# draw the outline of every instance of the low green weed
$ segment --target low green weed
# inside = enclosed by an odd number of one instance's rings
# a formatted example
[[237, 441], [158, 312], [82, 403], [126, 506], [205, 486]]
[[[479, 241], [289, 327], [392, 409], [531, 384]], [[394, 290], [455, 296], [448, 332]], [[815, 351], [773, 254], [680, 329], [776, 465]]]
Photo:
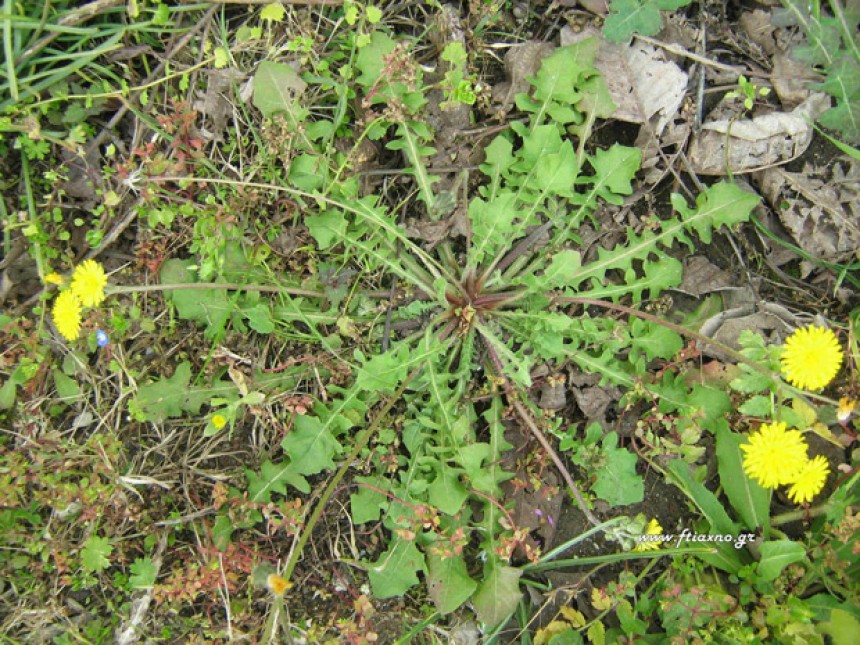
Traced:
[[742, 74], [738, 79], [738, 90], [733, 90], [725, 95], [725, 99], [742, 98], [744, 107], [746, 111], [752, 110], [757, 99], [765, 97], [770, 93], [770, 89], [765, 87], [760, 88], [746, 78]]
[[655, 36], [662, 28], [664, 22], [660, 11], [673, 11], [691, 4], [691, 0], [612, 0], [609, 6], [609, 13], [604, 24], [603, 33], [607, 40], [617, 42], [626, 42], [636, 33], [648, 36]]
[[[381, 270], [396, 278], [398, 296], [390, 311], [390, 324], [413, 331], [398, 338], [378, 326], [370, 353], [357, 349], [345, 354], [321, 323], [353, 314], [319, 309], [320, 298], [281, 295], [264, 316], [278, 328], [303, 327], [350, 366], [355, 381], [342, 387], [329, 387], [329, 402], [316, 404], [311, 415], [299, 416], [282, 444], [284, 457], [249, 473], [249, 499], [264, 503], [292, 488], [309, 493], [308, 477], [335, 468], [335, 459], [344, 455], [350, 430], [362, 427], [379, 401], [399, 402], [397, 416], [379, 414], [352, 439], [352, 454], [371, 464], [351, 498], [351, 515], [356, 524], [381, 520], [392, 536], [385, 552], [365, 565], [376, 597], [400, 596], [426, 575], [437, 610], [447, 614], [471, 599], [483, 623], [495, 623], [516, 608], [519, 573], [509, 562], [525, 537], [498, 502], [501, 483], [512, 476], [500, 467], [501, 456], [512, 447], [504, 437], [502, 396], [542, 436], [529, 403], [516, 392], [531, 385], [531, 369], [540, 361], [568, 360], [613, 382], [662, 389], [647, 381], [647, 362], [671, 359], [683, 344], [677, 334], [651, 322], [636, 321], [630, 326], [592, 312], [576, 317], [565, 314], [565, 299], [588, 298], [654, 297], [680, 279], [680, 264], [661, 250], [695, 232], [707, 243], [716, 227], [743, 222], [758, 199], [728, 184], [715, 184], [691, 207], [675, 196], [676, 217], [659, 223], [587, 261], [571, 247], [578, 241], [576, 232], [602, 202], [621, 204], [640, 161], [639, 150], [616, 145], [590, 154], [585, 145], [596, 119], [610, 115], [613, 108], [602, 81], [592, 66], [597, 42], [587, 41], [549, 57], [535, 78], [533, 94], [517, 96], [517, 104], [530, 118], [490, 144], [482, 170], [487, 182], [467, 207], [472, 234], [462, 258], [444, 244], [437, 253], [426, 252], [403, 235], [394, 218], [374, 197], [350, 197], [350, 181], [331, 187], [324, 197], [302, 180], [298, 187], [269, 187], [323, 210], [304, 219], [321, 253], [353, 255], [372, 275]], [[383, 112], [370, 112], [368, 136], [378, 138], [394, 130], [387, 147], [404, 152], [425, 208], [438, 219], [436, 178], [427, 173], [423, 160], [433, 151], [420, 142], [429, 136], [417, 116], [423, 104], [420, 78], [395, 40], [375, 31], [355, 59], [366, 107], [385, 106]], [[636, 482], [628, 452], [604, 441], [604, 453]], [[598, 483], [596, 491], [618, 504], [642, 500], [641, 481], [620, 498]], [[485, 379], [492, 402], [479, 408], [469, 401]], [[323, 178], [326, 159], [320, 153], [308, 152]], [[470, 562], [480, 553], [484, 572], [476, 574]], [[386, 341], [388, 351], [376, 354], [373, 343]], [[577, 146], [562, 136], [567, 131], [576, 134]], [[686, 411], [687, 402], [665, 395]], [[219, 307], [211, 305], [208, 324]], [[287, 578], [296, 561], [287, 564]]]
[[[591, 134], [615, 109], [594, 63], [598, 43], [592, 39], [555, 51], [514, 100], [523, 117], [489, 142], [480, 170], [464, 180], [468, 195], [446, 187], [430, 167], [433, 133], [424, 121], [430, 87], [409, 43], [386, 32], [380, 8], [350, 1], [336, 15], [348, 28], [331, 36], [332, 56], [319, 57], [314, 41], [297, 29], [285, 47], [299, 56], [307, 72], [270, 60], [255, 67], [252, 104], [268, 121], [248, 134], [227, 133], [223, 152], [256, 145], [260, 153], [241, 180], [223, 176], [203, 154], [193, 109], [176, 101], [157, 120], [167, 149], [146, 145], [116, 170], [125, 187], [140, 196], [138, 211], [145, 239], [137, 250], [139, 265], [159, 275], [160, 285], [123, 286], [117, 275], [93, 301], [59, 276], [43, 297], [58, 331], [72, 344], [61, 367], [51, 368], [33, 325], [7, 317], [0, 320], [15, 341], [0, 406], [7, 409], [22, 392], [53, 387], [55, 416], [88, 399], [86, 364], [102, 360], [131, 392], [114, 402], [128, 424], [155, 430], [189, 416], [205, 442], [231, 441], [257, 418], [272, 430], [259, 461], [244, 468], [244, 481], [216, 482], [210, 506], [191, 516], [172, 511], [180, 494], [197, 495], [194, 489], [162, 493], [159, 510], [173, 515], [140, 542], [116, 529], [137, 480], [123, 476], [122, 444], [111, 434], [93, 433], [84, 443], [10, 450], [3, 441], [0, 569], [19, 586], [49, 593], [33, 563], [48, 560], [64, 586], [81, 591], [112, 583], [123, 595], [151, 592], [154, 602], [203, 608], [173, 627], [228, 638], [203, 618], [222, 593], [227, 613], [251, 615], [250, 580], [269, 595], [261, 636], [273, 643], [287, 634], [322, 640], [325, 627], [310, 624], [302, 634], [288, 614], [291, 589], [311, 554], [308, 545], [332, 497], [348, 484], [350, 530], [374, 529], [365, 546], [336, 556], [353, 570], [365, 571], [371, 589], [355, 595], [355, 616], [337, 627], [344, 638], [365, 638], [375, 599], [428, 595], [424, 619], [413, 632], [468, 607], [492, 643], [513, 615], [526, 631], [532, 609], [523, 600], [523, 586], [548, 591], [545, 572], [562, 568], [643, 565], [592, 583], [590, 618], [569, 606], [533, 642], [746, 640], [837, 639], [856, 624], [856, 472], [842, 479], [825, 502], [774, 515], [775, 492], [750, 475], [744, 426], [783, 424], [835, 440], [826, 424], [852, 427], [834, 400], [787, 385], [781, 378], [783, 349], [746, 334], [737, 352], [689, 329], [638, 309], [682, 281], [676, 250], [711, 244], [715, 233], [746, 222], [760, 199], [731, 183], [714, 182], [691, 203], [672, 194], [672, 212], [627, 229], [616, 242], [584, 248], [584, 227], [602, 227], [605, 209], [625, 205], [641, 162], [641, 150], [616, 144], [596, 148]], [[625, 390], [617, 410], [637, 419], [627, 436], [540, 410], [529, 393], [542, 369], [564, 364]], [[547, 553], [505, 498], [507, 485], [571, 499], [586, 528]], [[274, 27], [288, 18], [282, 6], [268, 5], [213, 50], [215, 67], [273, 47]], [[182, 328], [203, 348], [199, 360], [185, 352], [128, 367], [110, 343], [139, 330], [172, 338]], [[677, 487], [694, 517], [691, 526], [667, 526], [627, 508], [647, 500], [643, 465]], [[354, 160], [366, 139], [403, 161], [408, 189], [365, 191]], [[475, 85], [464, 50], [450, 45], [442, 57], [450, 66], [438, 84], [448, 105], [472, 103]], [[401, 225], [406, 210], [420, 210], [433, 223], [452, 218], [458, 209], [466, 215], [461, 235], [423, 246]], [[275, 366], [248, 366], [224, 347], [237, 338], [266, 341]], [[260, 565], [259, 553], [243, 541], [266, 526], [265, 540], [288, 539], [280, 566]], [[187, 530], [197, 538], [195, 555], [160, 569], [160, 552]], [[168, 306], [160, 333], [140, 303], [155, 291]], [[53, 247], [53, 233], [35, 216], [27, 224], [33, 246]], [[573, 550], [599, 534], [613, 549], [588, 558]], [[706, 343], [740, 363], [736, 368], [706, 362], [701, 349]], [[50, 523], [62, 522], [62, 539], [37, 543], [27, 539]], [[637, 4], [640, 19], [688, 3]], [[169, 246], [176, 230], [189, 257], [179, 258]], [[279, 218], [271, 231], [254, 221], [275, 212]], [[553, 466], [564, 483], [553, 487], [542, 477]], [[284, 233], [295, 242], [286, 253], [273, 249]], [[102, 639], [107, 627], [96, 622], [86, 638]], [[721, 381], [708, 375], [714, 364], [731, 373]], [[803, 535], [786, 527], [803, 519], [811, 522]], [[717, 455], [710, 473], [705, 462], [711, 444]], [[548, 437], [577, 469], [571, 474]], [[514, 449], [523, 473], [511, 472]]]
[[[470, 600], [482, 623], [499, 624], [517, 607], [522, 569], [510, 566], [514, 553], [531, 553], [498, 501], [501, 483], [513, 475], [498, 467], [503, 454], [511, 448], [504, 435], [502, 397], [528, 428], [540, 422], [518, 392], [531, 385], [531, 371], [538, 362], [568, 360], [605, 378], [649, 399], [680, 442], [659, 444], [660, 454], [674, 454], [665, 472], [704, 514], [700, 531], [736, 537], [742, 530], [715, 495], [690, 473], [689, 464], [700, 460], [702, 429], [716, 436], [721, 480], [747, 531], [767, 527], [769, 501], [743, 473], [738, 434], [730, 431], [725, 416], [733, 405], [725, 392], [708, 384], [685, 381], [675, 368], [651, 376], [648, 365], [682, 356], [683, 338], [670, 326], [641, 316], [627, 324], [590, 310], [598, 300], [654, 298], [681, 278], [678, 262], [659, 250], [679, 241], [691, 245], [691, 231], [707, 244], [716, 228], [745, 221], [758, 199], [730, 184], [714, 184], [691, 207], [678, 195], [671, 197], [676, 215], [639, 234], [629, 231], [625, 242], [585, 260], [573, 248], [577, 229], [603, 201], [619, 204], [639, 163], [638, 151], [618, 146], [588, 154], [585, 144], [595, 119], [612, 111], [601, 80], [592, 69], [593, 43], [586, 41], [546, 59], [529, 96], [517, 96], [517, 104], [530, 118], [490, 143], [482, 170], [486, 182], [467, 206], [472, 235], [461, 260], [444, 242], [434, 256], [403, 237], [394, 220], [371, 199], [325, 201], [325, 211], [305, 220], [321, 251], [346, 250], [387, 271], [414, 297], [392, 303], [390, 320], [414, 331], [401, 339], [386, 338], [391, 349], [382, 354], [353, 353], [355, 381], [326, 405], [320, 404], [282, 441], [286, 458], [249, 474], [249, 495], [262, 502], [293, 487], [307, 491], [306, 477], [333, 467], [344, 437], [384, 396], [387, 404], [355, 438], [347, 463], [363, 453], [371, 472], [356, 478], [358, 489], [351, 497], [351, 518], [358, 524], [381, 520], [392, 536], [384, 553], [364, 564], [376, 597], [402, 596], [424, 576], [437, 611], [448, 614]], [[404, 67], [395, 41], [374, 34], [356, 62], [365, 72], [369, 106], [385, 101], [385, 112], [371, 114], [373, 137], [395, 130], [389, 146], [408, 158], [421, 200], [433, 218], [438, 197], [422, 160], [433, 152], [421, 143], [422, 126], [413, 116], [423, 103], [414, 96], [421, 81]], [[643, 495], [632, 454], [616, 446], [611, 435], [601, 439], [599, 451], [607, 472], [618, 472], [619, 481], [593, 481], [589, 491], [616, 506], [636, 503]], [[730, 599], [696, 609], [695, 589], [675, 605], [693, 611], [692, 623], [680, 625], [666, 606], [666, 633], [688, 636], [734, 606]], [[804, 547], [784, 539], [766, 543], [757, 571], [773, 579]], [[733, 544], [719, 543], [698, 558], [735, 576], [753, 563], [750, 555]], [[596, 438], [567, 442], [573, 461], [595, 459]], [[486, 407], [472, 404], [482, 374], [492, 398]], [[626, 634], [643, 633], [630, 607]], [[563, 310], [569, 304], [590, 306], [576, 318]], [[755, 373], [774, 380], [773, 365], [757, 365]], [[343, 465], [323, 496], [318, 511], [343, 473]], [[577, 135], [578, 147], [559, 137], [566, 130]], [[286, 188], [285, 192], [308, 201], [304, 191]], [[608, 533], [623, 541], [631, 535], [623, 530]], [[761, 356], [741, 356], [747, 363], [760, 362]], [[392, 401], [406, 408], [392, 416]], [[288, 579], [297, 560], [287, 562]], [[484, 560], [479, 574], [471, 562]], [[378, 80], [384, 66], [388, 82]]]

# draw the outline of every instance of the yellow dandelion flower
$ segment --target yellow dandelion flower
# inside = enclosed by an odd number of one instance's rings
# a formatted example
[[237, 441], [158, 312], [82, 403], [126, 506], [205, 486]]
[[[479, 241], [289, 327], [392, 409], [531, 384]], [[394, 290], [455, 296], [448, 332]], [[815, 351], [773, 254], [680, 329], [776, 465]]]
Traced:
[[60, 285], [64, 284], [64, 278], [59, 273], [53, 272], [48, 274], [43, 277], [43, 283], [48, 284]]
[[75, 270], [72, 276], [71, 289], [78, 298], [83, 306], [90, 307], [98, 306], [105, 298], [104, 288], [107, 284], [107, 279], [103, 267], [98, 263], [92, 260], [84, 260]]
[[821, 389], [833, 380], [841, 367], [843, 356], [843, 351], [834, 332], [824, 327], [809, 325], [794, 332], [785, 341], [780, 359], [783, 373], [789, 383], [801, 389], [812, 390]]
[[808, 461], [801, 471], [796, 475], [788, 491], [788, 496], [796, 503], [803, 503], [811, 501], [822, 489], [829, 473], [829, 464], [824, 456], [819, 455]]
[[281, 597], [293, 584], [281, 576], [276, 574], [271, 574], [267, 576], [266, 583], [267, 588], [274, 594]]
[[52, 311], [53, 319], [56, 326], [61, 335], [69, 341], [74, 341], [80, 336], [81, 316], [81, 304], [77, 296], [69, 289], [58, 294], [55, 299]]
[[219, 430], [225, 427], [227, 423], [227, 419], [224, 415], [216, 413], [211, 418], [211, 422], [214, 427]]
[[751, 478], [756, 480], [763, 488], [772, 488], [792, 482], [808, 461], [807, 452], [807, 445], [802, 434], [795, 429], [787, 430], [785, 423], [776, 422], [772, 424], [763, 424], [758, 431], [749, 436], [749, 442], [740, 446], [744, 453], [743, 462], [744, 472]]
[[640, 538], [637, 544], [633, 549], [633, 551], [643, 551], [658, 550], [663, 541], [662, 539], [655, 539], [647, 537], [649, 536], [658, 536], [663, 534], [663, 528], [656, 519], [652, 519], [647, 526], [644, 534]]

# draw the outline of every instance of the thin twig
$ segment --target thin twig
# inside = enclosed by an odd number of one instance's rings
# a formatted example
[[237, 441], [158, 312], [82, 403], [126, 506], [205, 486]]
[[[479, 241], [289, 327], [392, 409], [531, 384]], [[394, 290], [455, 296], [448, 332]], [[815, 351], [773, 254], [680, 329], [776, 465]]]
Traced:
[[165, 520], [154, 523], [154, 526], [161, 527], [175, 526], [191, 522], [201, 518], [215, 514], [218, 510], [214, 507], [208, 507], [196, 512], [181, 517], [168, 520]]
[[515, 399], [515, 394], [509, 397], [512, 404], [519, 416], [542, 446], [549, 456], [560, 473], [573, 494], [578, 505], [590, 523], [596, 526], [600, 524], [599, 520], [595, 517], [588, 507], [586, 503], [568, 470], [544, 434], [538, 427], [528, 412], [519, 400]]
[[396, 275], [392, 280], [389, 296], [389, 301], [387, 306], [382, 345], [382, 349], [383, 353], [388, 351], [392, 324], [392, 315], [396, 298], [397, 288], [397, 280]]
[[231, 605], [228, 583], [226, 577], [223, 560], [223, 553], [218, 552], [219, 567], [221, 575], [221, 586], [218, 586], [223, 598], [227, 625], [227, 642], [233, 642], [232, 619], [230, 604]]
[[706, 66], [734, 73], [750, 75], [751, 71], [739, 66], [727, 65], [696, 54], [676, 44], [663, 42], [640, 34], [635, 34], [636, 39], [661, 48], [672, 53], [682, 56]]
[[503, 370], [500, 359], [489, 341], [485, 340], [484, 345], [498, 375], [502, 380], [509, 402], [523, 422], [547, 453], [571, 491], [579, 507], [585, 516], [592, 525], [597, 526], [601, 523], [590, 510], [569, 471], [547, 438], [534, 421], [531, 415], [521, 403], [515, 390]]
[[[97, 247], [92, 248], [85, 254], [85, 259], [92, 259], [97, 257], [111, 246], [128, 227], [137, 216], [138, 212], [137, 207], [143, 203], [143, 199], [139, 198], [136, 204], [126, 209], [126, 212], [120, 220], [113, 225], [109, 231], [105, 234]], [[109, 131], [106, 128], [103, 132]]]

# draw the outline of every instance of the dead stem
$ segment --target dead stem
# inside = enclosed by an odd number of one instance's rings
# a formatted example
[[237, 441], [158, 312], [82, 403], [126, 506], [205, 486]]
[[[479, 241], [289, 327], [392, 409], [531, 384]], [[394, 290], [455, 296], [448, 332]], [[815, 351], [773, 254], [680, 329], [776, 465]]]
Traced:
[[569, 471], [545, 435], [537, 425], [531, 415], [519, 400], [516, 392], [503, 371], [500, 359], [489, 342], [485, 340], [484, 344], [499, 378], [501, 377], [509, 402], [519, 417], [538, 441], [549, 456], [571, 491], [579, 507], [590, 523], [596, 527], [600, 524], [599, 520], [595, 517], [588, 507]]
[[280, 293], [297, 296], [303, 296], [324, 299], [326, 294], [310, 290], [276, 286], [230, 283], [178, 283], [176, 284], [144, 285], [136, 286], [116, 286], [108, 287], [105, 291], [106, 295], [115, 295], [129, 293], [154, 292], [197, 289], [215, 289], [235, 291], [244, 291], [270, 293]]

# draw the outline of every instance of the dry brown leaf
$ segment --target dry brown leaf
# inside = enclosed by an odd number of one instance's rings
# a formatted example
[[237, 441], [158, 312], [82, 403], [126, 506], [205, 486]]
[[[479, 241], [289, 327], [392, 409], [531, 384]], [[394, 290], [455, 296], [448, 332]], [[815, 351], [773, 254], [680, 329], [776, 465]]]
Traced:
[[834, 262], [849, 262], [855, 260], [860, 243], [860, 226], [858, 222], [858, 199], [860, 191], [860, 164], [854, 160], [846, 160], [847, 173], [839, 163], [834, 169], [832, 178], [813, 177], [808, 167], [801, 173], [787, 172], [779, 168], [767, 169], [760, 177], [761, 192], [792, 237], [795, 244], [813, 257]]
[[703, 256], [694, 256], [686, 259], [683, 274], [683, 281], [678, 290], [697, 296], [701, 296], [722, 288], [734, 286], [735, 282], [730, 276]]
[[760, 8], [750, 12], [744, 12], [739, 19], [739, 25], [749, 38], [753, 42], [758, 45], [768, 54], [773, 54], [776, 50], [776, 43], [774, 37], [774, 28], [771, 21], [771, 13]]
[[201, 99], [195, 100], [192, 107], [203, 116], [208, 117], [207, 128], [201, 131], [207, 138], [214, 141], [222, 141], [224, 132], [227, 127], [228, 117], [232, 115], [233, 108], [229, 98], [233, 93], [233, 85], [241, 83], [247, 76], [237, 70], [227, 69], [225, 70], [207, 70], [208, 79], [205, 92]]
[[782, 50], [773, 55], [772, 63], [773, 67], [771, 78], [774, 89], [784, 109], [793, 109], [811, 96], [812, 92], [809, 88], [810, 81], [815, 79], [809, 78], [809, 69], [806, 64], [792, 59], [790, 55]]
[[572, 392], [576, 401], [577, 405], [583, 414], [590, 422], [601, 418], [604, 416], [608, 406], [618, 400], [619, 391], [613, 387], [592, 386], [584, 388], [573, 388]]
[[686, 93], [689, 76], [674, 63], [665, 59], [664, 52], [646, 43], [635, 41], [627, 46], [606, 42], [598, 30], [591, 27], [578, 32], [566, 27], [561, 30], [561, 46], [575, 43], [592, 36], [600, 39], [600, 46], [594, 64], [605, 80], [612, 100], [618, 107], [612, 118], [632, 123], [642, 124], [655, 119], [654, 130], [658, 136], [669, 122], [677, 114]]
[[554, 410], [563, 409], [566, 405], [566, 388], [564, 383], [546, 381], [541, 387], [539, 400], [537, 404], [539, 408], [543, 409]]
[[451, 222], [447, 219], [435, 222], [417, 218], [411, 218], [406, 221], [406, 234], [411, 239], [420, 240], [429, 243], [431, 247], [437, 244], [448, 237], [448, 233], [451, 227]]
[[[713, 336], [714, 340], [735, 349], [741, 349], [738, 339], [741, 333], [748, 331], [761, 333], [768, 337], [768, 332], [775, 329], [784, 329], [784, 323], [776, 315], [763, 311], [757, 311], [749, 315], [725, 320]], [[720, 355], [715, 350], [715, 355]]]
[[813, 95], [791, 112], [773, 112], [748, 119], [737, 119], [725, 118], [706, 122], [699, 133], [692, 138], [688, 156], [693, 172], [705, 175], [727, 175], [727, 164], [733, 174], [750, 172], [789, 162], [804, 153], [812, 140], [813, 130], [809, 122], [813, 120], [829, 107], [830, 97], [819, 93]]

